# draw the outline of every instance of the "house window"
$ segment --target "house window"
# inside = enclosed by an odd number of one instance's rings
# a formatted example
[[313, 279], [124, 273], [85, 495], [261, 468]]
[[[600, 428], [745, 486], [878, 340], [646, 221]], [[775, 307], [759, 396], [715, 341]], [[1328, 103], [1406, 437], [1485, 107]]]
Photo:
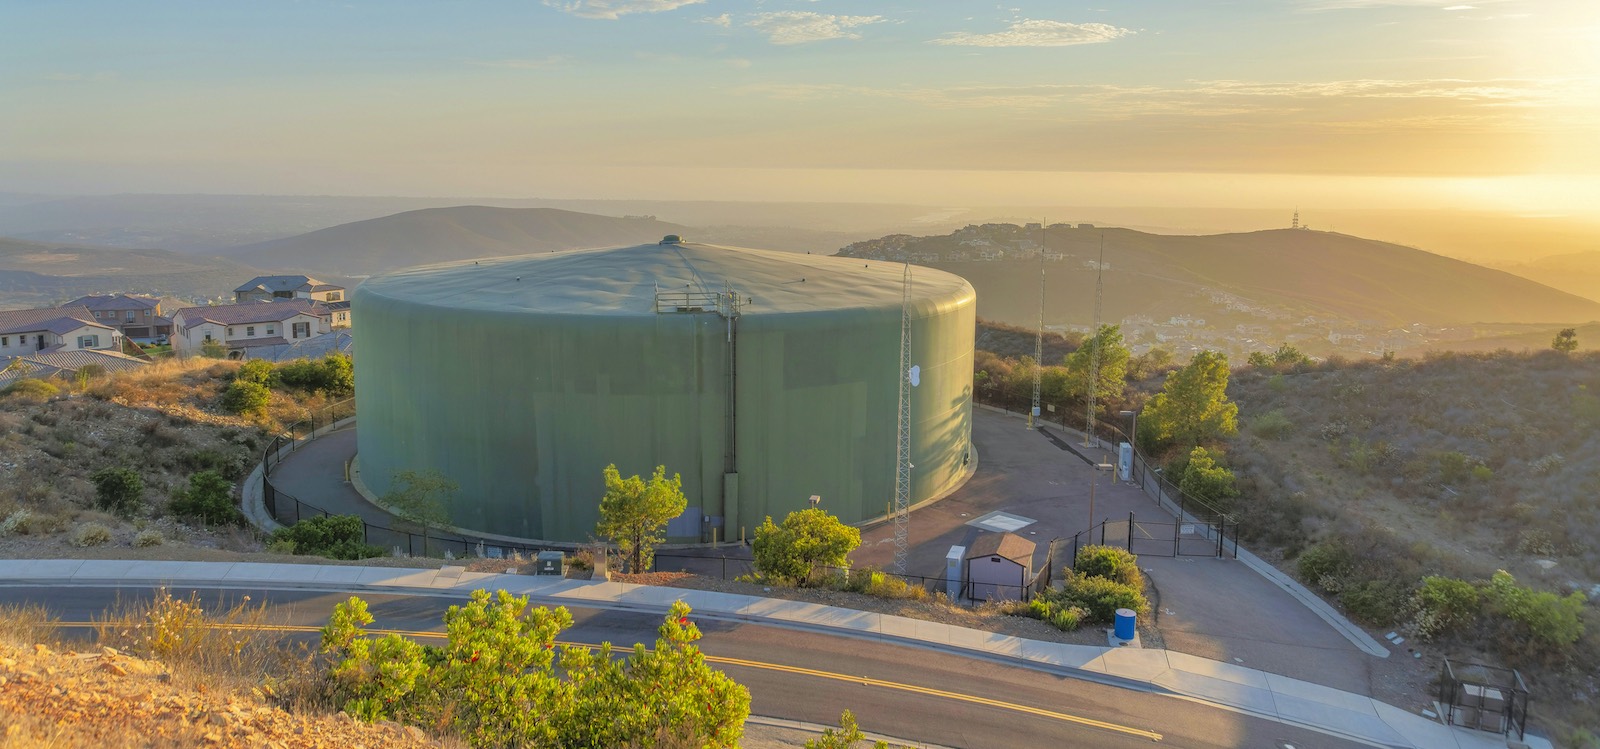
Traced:
[[255, 326], [246, 326], [246, 337], [255, 337]]
[[96, 348], [99, 346], [98, 335], [79, 336], [76, 343], [80, 349], [85, 349]]
[[92, 313], [94, 317], [98, 319], [102, 316], [101, 315], [100, 311], [93, 311]]
[[269, 325], [266, 329], [265, 333], [267, 336], [271, 336], [275, 335], [275, 327]]
[[9, 337], [0, 337], [0, 347], [5, 347], [9, 346]]
[[125, 318], [127, 322], [131, 322], [135, 321], [136, 317], [136, 311], [132, 310], [127, 310]]
[[337, 291], [333, 291], [328, 293], [327, 297], [327, 301], [334, 302], [341, 301], [342, 297], [342, 293]]
[[[234, 329], [231, 327], [227, 327], [226, 332], [227, 336], [232, 337], [234, 334]], [[209, 339], [209, 333], [208, 336]]]
[[309, 323], [306, 322], [292, 323], [292, 337], [297, 339], [300, 338], [309, 337]]
[[204, 342], [210, 342], [213, 340], [211, 334], [208, 330], [204, 335]]
[[147, 318], [151, 317], [152, 311], [149, 309], [145, 309], [143, 312], [143, 316]]

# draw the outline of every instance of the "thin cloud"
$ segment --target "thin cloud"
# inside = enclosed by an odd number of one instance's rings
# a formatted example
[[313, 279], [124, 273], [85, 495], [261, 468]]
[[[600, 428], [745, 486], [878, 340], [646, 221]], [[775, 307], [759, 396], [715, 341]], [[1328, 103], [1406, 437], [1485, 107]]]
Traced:
[[732, 24], [731, 16], [727, 12], [717, 16], [705, 17], [699, 20], [701, 23], [705, 23], [722, 28], [730, 28]]
[[860, 39], [860, 35], [849, 30], [858, 27], [884, 21], [882, 16], [856, 16], [823, 14], [807, 11], [780, 11], [756, 14], [746, 25], [766, 35], [773, 44], [791, 45], [835, 39]]
[[1132, 30], [1101, 23], [1085, 23], [1081, 24], [1047, 20], [1028, 19], [1013, 24], [1005, 31], [986, 34], [975, 34], [968, 32], [951, 32], [930, 42], [941, 45], [988, 47], [1058, 47], [1107, 42], [1136, 33]]
[[[1475, 9], [1479, 6], [1465, 6], [1449, 2], [1449, 0], [1301, 0], [1301, 9], [1313, 11], [1352, 10], [1384, 8], [1436, 8], [1447, 10]], [[1478, 0], [1479, 5], [1501, 2], [1505, 0]]]
[[638, 13], [653, 13], [671, 11], [684, 6], [702, 3], [706, 0], [543, 0], [545, 5], [575, 15], [586, 18], [610, 20], [616, 20], [624, 15]]

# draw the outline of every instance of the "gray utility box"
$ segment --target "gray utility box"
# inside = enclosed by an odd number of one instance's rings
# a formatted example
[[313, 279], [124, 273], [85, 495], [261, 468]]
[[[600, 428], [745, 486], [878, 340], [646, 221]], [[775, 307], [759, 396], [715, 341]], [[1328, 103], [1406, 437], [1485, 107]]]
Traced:
[[536, 559], [536, 575], [546, 575], [565, 576], [565, 555], [562, 551], [548, 550], [538, 552]]

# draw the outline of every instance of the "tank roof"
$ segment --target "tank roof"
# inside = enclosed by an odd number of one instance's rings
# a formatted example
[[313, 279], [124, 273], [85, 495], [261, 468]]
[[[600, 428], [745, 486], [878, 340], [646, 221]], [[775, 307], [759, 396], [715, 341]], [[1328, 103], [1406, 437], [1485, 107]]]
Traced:
[[[415, 267], [376, 276], [362, 283], [357, 292], [434, 306], [502, 312], [587, 315], [645, 315], [657, 312], [657, 298], [697, 299], [722, 292], [729, 286], [738, 294], [742, 314], [781, 314], [857, 308], [899, 307], [902, 300], [902, 263], [680, 242], [493, 258]], [[912, 300], [960, 298], [975, 294], [970, 284], [959, 276], [931, 268], [912, 267]]]

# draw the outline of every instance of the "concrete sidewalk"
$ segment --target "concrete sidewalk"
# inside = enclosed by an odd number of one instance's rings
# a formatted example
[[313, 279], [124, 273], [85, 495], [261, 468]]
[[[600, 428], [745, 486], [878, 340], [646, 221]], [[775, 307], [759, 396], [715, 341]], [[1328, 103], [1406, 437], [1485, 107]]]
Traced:
[[127, 584], [258, 587], [464, 597], [474, 589], [502, 589], [529, 597], [537, 603], [659, 612], [682, 599], [702, 617], [749, 622], [886, 641], [968, 655], [1114, 685], [1175, 695], [1381, 747], [1493, 749], [1507, 746], [1502, 737], [1456, 729], [1360, 695], [1244, 667], [1170, 651], [1108, 648], [1041, 642], [931, 622], [794, 601], [722, 593], [548, 577], [475, 573], [456, 567], [431, 570], [321, 565], [105, 560], [0, 560], [0, 581], [54, 585]]

